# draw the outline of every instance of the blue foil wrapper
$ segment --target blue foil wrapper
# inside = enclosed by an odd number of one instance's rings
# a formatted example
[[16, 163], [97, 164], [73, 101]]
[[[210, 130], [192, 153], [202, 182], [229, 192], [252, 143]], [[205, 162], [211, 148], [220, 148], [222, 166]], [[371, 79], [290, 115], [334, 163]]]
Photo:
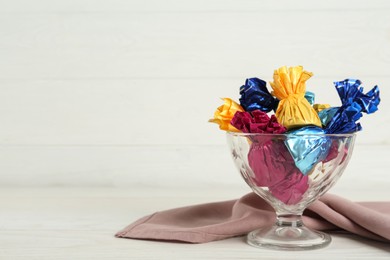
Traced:
[[319, 112], [318, 111], [318, 115], [320, 119], [323, 126], [329, 125], [328, 124], [332, 119], [337, 111], [338, 111], [339, 107], [332, 107], [323, 110]]
[[322, 128], [314, 126], [308, 126], [287, 132], [288, 136], [285, 142], [288, 149], [294, 160], [295, 164], [300, 170], [306, 176], [313, 168], [317, 163], [325, 159], [328, 155], [331, 144], [330, 140], [325, 136], [318, 136], [318, 134], [325, 134], [325, 132]]
[[362, 130], [361, 124], [357, 122], [362, 116], [362, 112], [369, 114], [378, 110], [378, 106], [380, 102], [380, 96], [379, 88], [376, 86], [364, 95], [363, 91], [363, 87], [361, 87], [361, 80], [347, 79], [343, 81], [335, 82], [334, 83], [340, 97], [342, 104], [337, 110], [325, 126], [325, 132], [331, 134], [351, 133]]
[[271, 95], [266, 86], [266, 82], [258, 78], [251, 78], [246, 80], [245, 85], [240, 87], [240, 93], [241, 97], [240, 99], [240, 104], [246, 111], [250, 112], [256, 110], [260, 110], [264, 112], [269, 112], [272, 110], [276, 111], [279, 101]]
[[361, 108], [357, 103], [353, 103], [352, 105], [344, 107], [340, 107], [336, 112], [333, 117], [324, 129], [327, 134], [334, 134], [351, 133], [359, 131], [362, 129], [361, 124], [357, 121], [362, 117]]
[[363, 93], [363, 89], [361, 81], [356, 79], [347, 79], [343, 81], [333, 82], [337, 90], [342, 103], [342, 106], [346, 106], [351, 105], [354, 103], [358, 104], [361, 108], [361, 112], [369, 114], [374, 112], [378, 110], [378, 106], [380, 102], [380, 94], [378, 86], [375, 87], [365, 94]]
[[313, 105], [315, 102], [315, 94], [313, 92], [307, 91], [306, 91], [304, 96], [306, 99], [310, 104], [311, 105]]

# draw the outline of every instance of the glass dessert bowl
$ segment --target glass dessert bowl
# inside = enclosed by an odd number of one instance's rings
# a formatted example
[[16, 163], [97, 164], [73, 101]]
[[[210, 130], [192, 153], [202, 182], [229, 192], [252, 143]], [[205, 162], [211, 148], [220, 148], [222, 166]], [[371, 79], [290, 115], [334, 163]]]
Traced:
[[349, 162], [354, 147], [355, 134], [259, 134], [227, 132], [227, 138], [235, 164], [246, 182], [258, 196], [262, 198], [273, 207], [276, 213], [275, 225], [251, 231], [247, 236], [247, 243], [253, 246], [289, 250], [302, 250], [320, 248], [326, 246], [331, 242], [331, 238], [328, 234], [308, 229], [302, 221], [302, 214], [305, 209], [334, 185], [341, 175]]

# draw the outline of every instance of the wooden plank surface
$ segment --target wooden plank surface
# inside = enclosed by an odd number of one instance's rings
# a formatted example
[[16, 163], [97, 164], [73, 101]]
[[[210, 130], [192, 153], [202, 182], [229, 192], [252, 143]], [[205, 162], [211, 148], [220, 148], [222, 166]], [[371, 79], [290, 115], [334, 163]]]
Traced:
[[390, 8], [369, 10], [344, 10], [336, 11], [322, 10], [298, 12], [284, 11], [255, 12], [181, 13], [162, 12], [122, 13], [8, 14], [0, 14], [0, 35], [1, 43], [0, 78], [11, 79], [120, 78], [211, 78], [244, 77], [249, 74], [272, 75], [273, 69], [283, 65], [302, 64], [319, 75], [331, 77], [365, 76], [387, 77], [390, 51], [388, 35], [389, 20], [386, 15]]
[[[78, 147], [70, 146], [59, 147], [55, 146], [40, 147], [32, 146], [22, 146], [20, 147], [1, 147], [0, 152], [2, 162], [0, 170], [2, 176], [0, 182], [3, 187], [80, 187], [119, 187], [132, 189], [134, 187], [167, 187], [167, 189], [190, 189], [194, 186], [200, 186], [212, 190], [215, 186], [224, 185], [233, 188], [238, 188], [243, 192], [249, 190], [244, 183], [234, 165], [229, 152], [227, 146], [174, 146], [170, 147], [146, 146], [120, 146], [116, 147], [108, 146], [82, 146]], [[351, 160], [343, 176], [334, 188], [337, 193], [344, 196], [352, 195], [351, 199], [360, 200], [390, 200], [390, 193], [388, 189], [390, 182], [388, 177], [387, 162], [384, 158], [390, 158], [390, 150], [388, 146], [358, 145], [355, 149]], [[370, 195], [375, 194], [381, 196], [375, 197]], [[375, 186], [370, 181], [374, 182]]]
[[[389, 253], [388, 244], [380, 243], [349, 235], [331, 234], [333, 240], [330, 246], [320, 250], [301, 252], [288, 252], [256, 249], [245, 244], [244, 239], [240, 237], [199, 245], [131, 240], [114, 238], [114, 233], [136, 219], [154, 211], [187, 205], [235, 198], [239, 196], [239, 190], [226, 189], [220, 186], [212, 190], [204, 189], [200, 192], [193, 189], [179, 190], [173, 192], [168, 189], [121, 189], [99, 188], [13, 189], [0, 189], [0, 204], [2, 205], [0, 241], [0, 259], [7, 259], [160, 259], [257, 259], [261, 258], [304, 259], [328, 259], [332, 257], [339, 259], [349, 258], [358, 259], [388, 259]], [[371, 191], [374, 193], [379, 189]]]
[[0, 1], [0, 107], [0, 144], [68, 145], [91, 144], [169, 145], [220, 144], [224, 142], [217, 130], [205, 123], [219, 104], [218, 98], [227, 96], [238, 99], [238, 88], [246, 78], [255, 76], [271, 81], [274, 69], [280, 66], [302, 64], [315, 75], [308, 83], [309, 90], [316, 92], [319, 102], [340, 104], [331, 82], [349, 77], [361, 78], [367, 90], [377, 84], [382, 88], [382, 102], [378, 115], [363, 118], [365, 129], [359, 143], [389, 144], [390, 118], [389, 106], [390, 92], [386, 86], [390, 84], [390, 45], [388, 34], [390, 23], [387, 14], [390, 9], [388, 1], [328, 1], [314, 4], [310, 1], [282, 1], [277, 4], [271, 1], [204, 1], [198, 2], [173, 0], [162, 3], [158, 1], [115, 1], [109, 4], [102, 1], [44, 1], [34, 2], [18, 0], [10, 2]]
[[188, 0], [184, 1], [176, 0], [165, 0], [164, 2], [157, 0], [133, 0], [129, 1], [119, 0], [112, 0], [108, 5], [106, 1], [88, 0], [70, 0], [66, 1], [58, 0], [42, 0], [38, 2], [32, 2], [28, 0], [15, 0], [11, 2], [5, 1], [1, 1], [2, 8], [0, 13], [29, 13], [94, 13], [98, 12], [109, 13], [115, 13], [128, 12], [128, 13], [141, 12], [188, 12], [192, 13], [197, 12], [250, 12], [281, 11], [316, 11], [320, 10], [333, 11], [376, 10], [386, 8], [390, 8], [389, 2], [385, 0], [373, 0], [368, 3], [364, 0], [346, 1], [331, 0], [319, 2], [315, 2], [308, 0], [298, 0], [293, 2], [288, 0], [280, 0], [276, 3], [272, 0], [265, 0], [261, 1], [251, 0], [204, 0], [194, 1]]
[[[0, 144], [55, 145], [225, 145], [225, 134], [214, 124], [207, 123], [218, 106], [222, 104], [221, 97], [230, 97], [238, 101], [239, 95], [239, 87], [244, 83], [245, 77], [235, 79], [164, 79], [154, 80], [146, 79], [122, 80], [0, 80], [0, 116], [2, 123], [0, 130]], [[364, 130], [359, 133], [357, 140], [358, 144], [390, 144], [390, 106], [386, 105], [390, 97], [390, 89], [385, 87], [390, 84], [390, 77], [379, 81], [372, 77], [367, 77], [363, 81], [367, 91], [377, 84], [381, 87], [382, 103], [378, 112], [372, 115], [365, 115], [361, 120]], [[318, 78], [314, 76], [308, 83], [308, 89], [316, 93], [317, 103], [329, 103], [335, 106], [340, 106], [340, 100], [334, 87], [332, 78]], [[247, 73], [246, 77], [254, 76]]]

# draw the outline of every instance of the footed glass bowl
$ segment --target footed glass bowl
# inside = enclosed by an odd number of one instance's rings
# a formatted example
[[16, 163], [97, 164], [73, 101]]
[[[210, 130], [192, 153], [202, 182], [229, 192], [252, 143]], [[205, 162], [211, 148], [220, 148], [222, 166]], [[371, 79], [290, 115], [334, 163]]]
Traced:
[[276, 215], [275, 225], [250, 232], [247, 237], [247, 243], [253, 246], [289, 250], [300, 250], [320, 248], [328, 245], [331, 241], [331, 237], [325, 233], [308, 229], [304, 224], [301, 217], [304, 210], [308, 206], [331, 188], [340, 177], [348, 163], [354, 146], [355, 134], [307, 134], [303, 135], [291, 134], [254, 134], [227, 132], [227, 138], [234, 161], [243, 178], [256, 194], [265, 200], [275, 209]]

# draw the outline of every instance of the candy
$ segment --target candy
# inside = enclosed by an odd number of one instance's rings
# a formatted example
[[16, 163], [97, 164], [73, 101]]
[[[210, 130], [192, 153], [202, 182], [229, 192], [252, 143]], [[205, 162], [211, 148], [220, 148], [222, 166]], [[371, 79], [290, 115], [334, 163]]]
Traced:
[[315, 101], [315, 94], [313, 92], [307, 91], [306, 91], [304, 96], [307, 101], [308, 101], [310, 105], [313, 105]]
[[248, 156], [248, 162], [254, 175], [253, 180], [259, 187], [268, 187], [270, 192], [279, 200], [286, 204], [294, 204], [300, 201], [308, 188], [308, 180], [307, 176], [302, 175], [299, 169], [295, 165], [294, 161], [282, 140], [263, 139], [264, 142], [255, 141], [251, 146]]
[[331, 107], [330, 106], [329, 104], [314, 104], [313, 107], [314, 110], [318, 113], [323, 110]]
[[[341, 145], [337, 140], [331, 140], [331, 146], [330, 146], [328, 154], [324, 160], [322, 161], [324, 164], [333, 160], [342, 152], [344, 154], [339, 164], [342, 164], [346, 158], [348, 154], [348, 146]], [[343, 151], [339, 151], [339, 146], [343, 147]]]
[[303, 70], [303, 66], [291, 67], [289, 69], [285, 66], [275, 70], [273, 77], [274, 81], [270, 83], [273, 90], [273, 95], [280, 100], [278, 107], [275, 114], [279, 122], [288, 129], [291, 129], [308, 125], [313, 125], [321, 127], [321, 122], [317, 114], [305, 97], [304, 98], [306, 87], [305, 83], [313, 74]]
[[251, 113], [247, 112], [243, 112], [237, 111], [234, 116], [230, 123], [233, 126], [237, 129], [245, 133], [269, 133], [280, 134], [286, 132], [286, 128], [280, 125], [277, 121], [276, 117], [272, 114], [271, 119], [266, 113], [259, 110], [255, 110]]
[[378, 110], [378, 106], [380, 102], [380, 96], [379, 88], [376, 86], [364, 95], [363, 91], [363, 87], [361, 85], [361, 81], [356, 79], [347, 79], [343, 81], [335, 82], [334, 83], [337, 90], [343, 106], [346, 106], [355, 103], [359, 104], [362, 112], [369, 114], [374, 112]]
[[[380, 102], [378, 86], [376, 86], [364, 95], [360, 80], [348, 79], [334, 83], [342, 103], [340, 107], [332, 107], [327, 104], [315, 104], [315, 94], [306, 90], [306, 82], [313, 74], [303, 70], [302, 66], [286, 68], [282, 67], [274, 71], [271, 94], [267, 89], [266, 82], [258, 78], [249, 78], [240, 89], [240, 105], [230, 99], [223, 99], [225, 104], [219, 107], [210, 121], [219, 124], [220, 129], [248, 133], [242, 136], [249, 146], [249, 152], [245, 149], [239, 152], [246, 153], [250, 169], [247, 181], [251, 182], [251, 186], [260, 187], [275, 199], [287, 205], [295, 205], [302, 200], [311, 182], [322, 178], [326, 181], [327, 176], [323, 176], [348, 159], [348, 144], [342, 143], [333, 134], [353, 133], [362, 129], [358, 120], [362, 117], [362, 113], [370, 114], [376, 111]], [[268, 116], [266, 112], [270, 112], [275, 110], [275, 115]]]
[[[269, 187], [271, 193], [279, 200], [286, 204], [294, 204], [300, 201], [308, 186], [308, 179], [302, 175], [300, 171], [295, 165], [294, 161], [282, 140], [272, 140], [272, 135], [263, 135], [259, 136], [247, 136], [251, 141], [250, 150], [248, 154], [248, 162], [254, 174], [253, 180], [258, 186]], [[235, 127], [245, 133], [262, 133], [281, 134], [286, 132], [286, 128], [280, 125], [273, 114], [270, 118], [264, 111], [256, 110], [251, 113], [237, 111], [230, 123]]]
[[284, 203], [288, 205], [292, 205], [296, 204], [302, 200], [304, 194], [308, 188], [308, 176], [305, 176], [297, 172], [292, 173], [294, 174], [288, 174], [285, 178], [275, 185], [269, 187], [270, 193], [274, 195], [278, 199]]
[[318, 115], [321, 121], [323, 127], [327, 126], [332, 119], [339, 108], [340, 107], [331, 107], [322, 110], [318, 112]]
[[325, 127], [325, 132], [329, 134], [333, 134], [350, 133], [362, 130], [360, 123], [356, 122], [362, 117], [362, 112], [369, 114], [376, 111], [380, 102], [379, 92], [379, 88], [376, 86], [364, 95], [363, 91], [363, 87], [361, 87], [361, 80], [347, 79], [343, 81], [335, 82], [334, 83], [340, 97], [342, 104], [328, 121]]
[[276, 164], [273, 162], [275, 159], [272, 153], [274, 153], [274, 147], [272, 146], [273, 142], [269, 140], [263, 143], [252, 143], [248, 155], [248, 162], [254, 174], [254, 181], [258, 186], [267, 187], [276, 183], [285, 175], [286, 168], [290, 168], [293, 164], [284, 163], [280, 163], [280, 167], [271, 167]]
[[240, 87], [240, 92], [241, 98], [239, 99], [241, 105], [246, 111], [250, 112], [256, 110], [260, 110], [265, 112], [269, 112], [276, 109], [278, 105], [279, 101], [272, 96], [269, 92], [266, 86], [266, 82], [258, 78], [250, 78], [246, 80], [245, 85]]
[[217, 108], [217, 109], [214, 114], [214, 118], [208, 121], [214, 123], [218, 124], [221, 130], [233, 131], [234, 132], [240, 132], [236, 128], [231, 125], [230, 122], [234, 115], [237, 111], [244, 111], [244, 109], [237, 103], [229, 98], [223, 98], [224, 104]]
[[324, 160], [328, 154], [331, 143], [326, 136], [322, 135], [325, 133], [323, 129], [318, 127], [313, 126], [309, 126], [287, 132], [288, 136], [285, 143], [296, 165], [304, 175], [307, 175], [318, 162]]

